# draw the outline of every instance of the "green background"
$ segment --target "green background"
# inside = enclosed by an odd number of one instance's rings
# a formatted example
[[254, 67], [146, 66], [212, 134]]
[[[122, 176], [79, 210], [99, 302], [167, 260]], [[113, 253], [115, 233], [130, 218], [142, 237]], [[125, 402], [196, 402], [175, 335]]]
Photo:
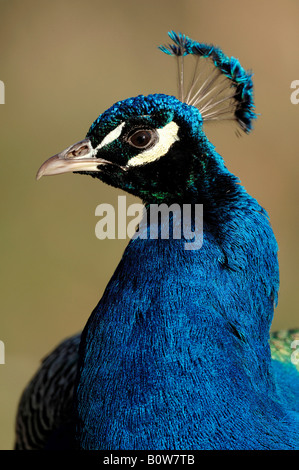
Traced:
[[[260, 115], [252, 135], [236, 138], [232, 124], [223, 123], [206, 126], [206, 131], [232, 172], [238, 175], [247, 189], [268, 210], [280, 248], [281, 291], [273, 325], [274, 330], [298, 326], [298, 225], [298, 137], [299, 105], [290, 104], [291, 82], [299, 78], [298, 60], [299, 48], [299, 2], [295, 0], [238, 0], [153, 0], [149, 1], [125, 0], [100, 1], [90, 0], [0, 0], [0, 78], [5, 84], [5, 104], [0, 106], [1, 186], [1, 302], [0, 339], [5, 342], [6, 364], [0, 366], [0, 449], [12, 449], [16, 406], [23, 387], [37, 368], [41, 358], [65, 337], [81, 330], [99, 299], [121, 256], [127, 240], [97, 240], [94, 231], [97, 220], [94, 213], [97, 205], [104, 202], [117, 204], [117, 196], [123, 193], [90, 178], [69, 174], [35, 181], [36, 171], [45, 159], [84, 137], [92, 121], [115, 101], [139, 94], [158, 92], [176, 94], [176, 70], [174, 61], [160, 52], [156, 46], [167, 41], [167, 31], [171, 29], [182, 32], [199, 41], [216, 44], [229, 55], [239, 58], [244, 68], [254, 70], [256, 110]], [[127, 203], [136, 201], [132, 196]]]

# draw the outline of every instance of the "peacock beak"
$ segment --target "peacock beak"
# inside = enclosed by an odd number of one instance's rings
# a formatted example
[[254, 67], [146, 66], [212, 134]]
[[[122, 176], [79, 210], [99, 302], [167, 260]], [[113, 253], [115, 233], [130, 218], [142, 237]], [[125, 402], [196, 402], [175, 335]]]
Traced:
[[98, 166], [109, 163], [105, 160], [95, 157], [95, 150], [92, 146], [90, 140], [87, 138], [76, 143], [59, 153], [51, 157], [42, 164], [37, 173], [36, 178], [38, 181], [42, 176], [55, 175], [69, 172], [82, 171], [100, 171]]

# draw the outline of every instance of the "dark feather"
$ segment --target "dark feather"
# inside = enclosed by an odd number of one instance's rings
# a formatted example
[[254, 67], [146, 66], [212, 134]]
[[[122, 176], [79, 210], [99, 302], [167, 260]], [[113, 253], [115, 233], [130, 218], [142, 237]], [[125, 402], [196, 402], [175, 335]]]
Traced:
[[[78, 356], [78, 352], [80, 340], [80, 333], [65, 340], [57, 347], [43, 360], [40, 368], [23, 392], [20, 400], [16, 422], [16, 435], [15, 450], [34, 450], [50, 448], [54, 439], [56, 442], [58, 435], [61, 445], [65, 448], [74, 444], [71, 439], [74, 424], [73, 401], [73, 392], [75, 379], [77, 371]], [[64, 435], [68, 435], [67, 442], [64, 439]]]

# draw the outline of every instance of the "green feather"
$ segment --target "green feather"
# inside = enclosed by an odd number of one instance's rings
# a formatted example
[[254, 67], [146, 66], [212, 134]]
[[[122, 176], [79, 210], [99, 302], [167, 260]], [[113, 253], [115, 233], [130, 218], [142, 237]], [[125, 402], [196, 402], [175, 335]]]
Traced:
[[282, 330], [270, 333], [270, 344], [271, 354], [272, 358], [284, 363], [293, 363], [299, 372], [299, 327], [298, 329], [286, 330]]

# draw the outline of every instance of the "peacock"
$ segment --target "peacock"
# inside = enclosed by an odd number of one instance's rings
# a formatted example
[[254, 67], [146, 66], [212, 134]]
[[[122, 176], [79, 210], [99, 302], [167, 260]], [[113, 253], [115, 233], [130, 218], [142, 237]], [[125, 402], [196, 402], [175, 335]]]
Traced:
[[[239, 133], [250, 133], [256, 116], [253, 95], [252, 73], [244, 69], [236, 58], [225, 55], [219, 47], [196, 42], [184, 34], [170, 31], [171, 43], [159, 47], [162, 52], [176, 59], [178, 74], [178, 97], [161, 94], [141, 95], [117, 102], [97, 118], [88, 130], [86, 138], [47, 160], [39, 169], [37, 178], [71, 172], [90, 176], [140, 198], [146, 208], [143, 222], [138, 226], [102, 296], [82, 332], [65, 340], [46, 356], [39, 369], [22, 394], [17, 412], [15, 449], [150, 450], [254, 450], [298, 449], [299, 402], [299, 367], [295, 355], [299, 330], [269, 334], [279, 287], [278, 248], [267, 213], [227, 168], [223, 160], [205, 134], [203, 126], [209, 121], [232, 120]], [[191, 231], [194, 236], [198, 217], [197, 206], [202, 207], [202, 243], [195, 249], [178, 214], [188, 207]], [[169, 207], [168, 218], [160, 216], [156, 222], [156, 236], [151, 238], [151, 207]], [[185, 57], [194, 62], [190, 77], [186, 80]], [[167, 224], [169, 236], [164, 238], [161, 233]]]

